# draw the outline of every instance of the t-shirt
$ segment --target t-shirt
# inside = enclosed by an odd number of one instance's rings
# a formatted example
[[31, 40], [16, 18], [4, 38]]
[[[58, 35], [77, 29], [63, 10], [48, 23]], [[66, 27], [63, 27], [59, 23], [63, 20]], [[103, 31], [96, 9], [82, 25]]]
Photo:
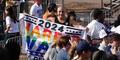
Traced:
[[11, 27], [10, 28], [8, 32], [9, 33], [14, 33], [19, 32], [18, 22], [14, 23], [12, 20], [8, 15], [6, 18], [6, 25], [10, 24]]
[[92, 20], [92, 22], [90, 22], [87, 26], [89, 30], [87, 34], [91, 37], [92, 41], [94, 39], [100, 39], [99, 34], [99, 32], [103, 29], [105, 29], [105, 26], [101, 23], [95, 20]]
[[68, 52], [62, 49], [60, 49], [60, 51], [58, 53], [57, 60], [70, 60], [70, 58]]
[[120, 34], [120, 25], [116, 27], [112, 27], [111, 30], [113, 32]]
[[42, 18], [42, 14], [43, 16], [42, 11], [42, 5], [38, 6], [36, 2], [31, 8], [30, 10], [30, 14], [35, 16], [39, 18]]
[[65, 19], [67, 20], [63, 23], [59, 22], [57, 16], [55, 18], [55, 23], [56, 23], [68, 26], [70, 25], [69, 22], [69, 20]]
[[57, 60], [57, 57], [58, 51], [61, 49], [58, 47], [55, 48], [50, 46], [48, 50], [47, 51], [44, 56], [44, 60]]

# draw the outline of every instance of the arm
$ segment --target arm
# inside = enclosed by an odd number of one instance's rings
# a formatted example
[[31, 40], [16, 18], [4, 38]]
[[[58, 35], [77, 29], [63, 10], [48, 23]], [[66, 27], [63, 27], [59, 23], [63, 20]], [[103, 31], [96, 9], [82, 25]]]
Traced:
[[7, 27], [6, 28], [5, 33], [9, 33], [8, 32], [11, 26], [10, 23], [11, 25], [11, 20], [9, 16], [7, 16], [6, 19], [6, 23]]
[[30, 15], [35, 16], [36, 12], [35, 14], [35, 9], [33, 5], [30, 10]]
[[5, 32], [5, 33], [9, 33], [8, 32], [10, 28], [10, 24], [8, 24], [6, 29]]
[[52, 48], [53, 47], [49, 47], [49, 48], [45, 54], [44, 56], [44, 60], [50, 60], [50, 58], [49, 58], [51, 54]]

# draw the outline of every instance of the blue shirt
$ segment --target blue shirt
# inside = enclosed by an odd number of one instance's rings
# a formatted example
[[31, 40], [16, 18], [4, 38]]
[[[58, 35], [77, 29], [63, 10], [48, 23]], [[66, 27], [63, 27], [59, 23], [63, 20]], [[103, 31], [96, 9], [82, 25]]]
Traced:
[[60, 49], [60, 51], [58, 53], [57, 60], [70, 60], [69, 56], [68, 51], [66, 51], [62, 49]]

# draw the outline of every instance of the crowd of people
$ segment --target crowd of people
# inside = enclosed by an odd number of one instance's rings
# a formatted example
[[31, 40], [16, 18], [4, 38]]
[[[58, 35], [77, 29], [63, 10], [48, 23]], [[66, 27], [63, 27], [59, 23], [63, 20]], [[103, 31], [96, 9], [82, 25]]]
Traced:
[[[62, 6], [58, 6], [54, 3], [49, 4], [45, 13], [43, 13], [42, 8], [42, 1], [44, 0], [36, 0], [36, 1], [32, 6], [29, 14], [36, 17], [41, 18], [48, 21], [60, 24], [73, 27], [79, 29], [85, 29], [87, 33], [86, 35], [87, 35], [86, 39], [81, 39], [77, 38], [75, 39], [69, 36], [62, 36], [59, 38], [49, 46], [49, 48], [45, 54], [43, 58], [45, 60], [120, 60], [120, 31], [119, 33], [120, 27], [120, 14], [117, 19], [114, 23], [112, 27], [110, 24], [110, 26], [106, 24], [105, 17], [105, 15], [104, 10], [103, 10], [99, 8], [93, 10], [92, 15], [94, 19], [94, 20], [91, 21], [87, 26], [83, 26], [76, 22], [76, 15], [74, 10], [72, 11], [67, 11], [67, 9], [66, 8]], [[17, 19], [17, 17], [14, 12], [13, 6], [7, 6], [5, 9], [6, 20], [5, 18], [6, 25], [6, 29], [3, 31], [0, 26], [0, 30], [8, 35], [10, 35], [6, 37], [9, 39], [9, 38], [21, 35], [21, 30], [19, 29], [25, 26], [20, 26], [18, 25], [24, 23], [22, 22], [24, 21], [20, 22], [19, 21], [23, 20], [25, 12], [24, 11], [24, 5], [22, 4], [21, 3], [20, 8], [21, 6], [20, 11], [19, 19]], [[19, 59], [20, 51], [20, 47], [18, 43], [19, 42], [13, 41], [8, 41], [4, 48], [1, 48], [0, 50], [0, 54], [1, 58], [0, 59], [5, 60], [17, 60]], [[0, 18], [0, 22], [1, 24], [1, 20]], [[2, 56], [6, 56], [6, 57], [2, 57]], [[6, 58], [7, 56], [9, 58]]]

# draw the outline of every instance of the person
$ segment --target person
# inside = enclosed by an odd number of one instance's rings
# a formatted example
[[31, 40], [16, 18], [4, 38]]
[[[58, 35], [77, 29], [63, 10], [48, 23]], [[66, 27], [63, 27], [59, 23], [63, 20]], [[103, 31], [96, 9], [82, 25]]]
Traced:
[[98, 48], [98, 49], [103, 51], [107, 53], [108, 51], [108, 45], [111, 41], [111, 37], [113, 33], [109, 33], [108, 35], [105, 31], [106, 30], [101, 30], [99, 34], [99, 36], [102, 40], [102, 42], [101, 42], [99, 47]]
[[57, 56], [58, 52], [60, 49], [61, 48], [62, 48], [61, 44], [59, 44], [63, 41], [60, 39], [62, 39], [66, 36], [62, 36], [55, 41], [55, 45], [54, 46], [50, 45], [49, 49], [47, 51], [44, 56], [44, 60], [57, 60]]
[[7, 0], [2, 0], [0, 1], [1, 9], [1, 10], [5, 10], [6, 5], [5, 4]]
[[108, 55], [109, 53], [109, 55], [113, 54], [119, 56], [120, 58], [120, 43], [119, 45], [120, 41], [120, 34], [116, 33], [115, 32], [112, 36], [112, 41], [109, 45]]
[[66, 15], [65, 17], [66, 10], [63, 6], [59, 6], [61, 7], [58, 7], [57, 12], [57, 18], [55, 19], [55, 23], [61, 24], [69, 26], [70, 25], [68, 20], [67, 19]]
[[75, 52], [74, 49], [77, 45], [79, 42], [84, 41], [81, 39], [77, 39], [75, 40], [74, 40], [70, 42], [71, 44], [71, 46], [69, 52], [70, 59], [73, 60], [71, 59], [76, 60], [78, 57], [76, 50]]
[[49, 21], [54, 22], [55, 20], [56, 15], [57, 11], [57, 5], [55, 3], [51, 3], [50, 5], [49, 3], [47, 10], [43, 16], [43, 19], [45, 19]]
[[44, 0], [36, 0], [36, 3], [33, 4], [30, 10], [30, 15], [40, 18], [42, 18], [42, 14], [43, 16], [42, 11], [42, 1]]
[[73, 10], [69, 12], [68, 11], [68, 15], [67, 19], [69, 22], [69, 26], [75, 27], [76, 28], [85, 29], [87, 28], [83, 26], [76, 22], [76, 15], [74, 10]]
[[[72, 57], [75, 53], [74, 52], [76, 51], [78, 56], [77, 60], [89, 60], [92, 53], [92, 52], [98, 50], [96, 48], [91, 46], [88, 42], [84, 41], [79, 42], [78, 44], [74, 44], [77, 46], [73, 48], [70, 48], [74, 51], [71, 51], [72, 55], [71, 55]], [[73, 44], [72, 46], [74, 46]], [[69, 51], [69, 53], [70, 53], [70, 52]]]
[[109, 56], [103, 51], [100, 50], [93, 52], [91, 58], [91, 60], [107, 60], [107, 56]]
[[114, 33], [119, 33], [120, 35], [119, 29], [120, 31], [120, 14], [119, 14], [116, 21], [115, 20], [114, 25], [111, 29], [111, 31], [116, 32]]
[[104, 52], [104, 51], [99, 50], [94, 52], [93, 52], [90, 60], [119, 60], [118, 57], [119, 56], [113, 55], [109, 55]]
[[103, 11], [100, 9], [94, 9], [93, 14], [93, 18], [96, 20], [92, 20], [87, 26], [88, 31], [87, 34], [88, 34], [87, 39], [89, 43], [94, 44], [94, 42], [92, 43], [93, 40], [99, 40], [100, 38], [99, 39], [99, 34], [100, 30], [105, 29], [106, 29], [103, 23], [104, 21], [105, 16]]
[[9, 38], [17, 36], [19, 36], [19, 29], [18, 24], [19, 22], [17, 20], [12, 7], [7, 7], [5, 11], [6, 15], [6, 27], [7, 25], [5, 32], [6, 33], [9, 35], [7, 37]]
[[68, 19], [69, 21], [70, 26], [74, 26], [72, 25], [77, 24], [76, 19], [76, 15], [74, 10], [73, 10], [69, 12], [68, 13], [67, 21]]
[[68, 52], [71, 45], [69, 41], [70, 37], [66, 36], [60, 39], [61, 41], [58, 43], [62, 46], [61, 47], [59, 51], [57, 56], [57, 60], [70, 60]]
[[19, 16], [20, 28], [20, 34], [22, 34], [23, 30], [24, 27], [25, 29], [25, 24], [24, 20], [26, 12], [25, 11], [25, 5], [26, 4], [22, 3], [20, 5], [20, 11]]

